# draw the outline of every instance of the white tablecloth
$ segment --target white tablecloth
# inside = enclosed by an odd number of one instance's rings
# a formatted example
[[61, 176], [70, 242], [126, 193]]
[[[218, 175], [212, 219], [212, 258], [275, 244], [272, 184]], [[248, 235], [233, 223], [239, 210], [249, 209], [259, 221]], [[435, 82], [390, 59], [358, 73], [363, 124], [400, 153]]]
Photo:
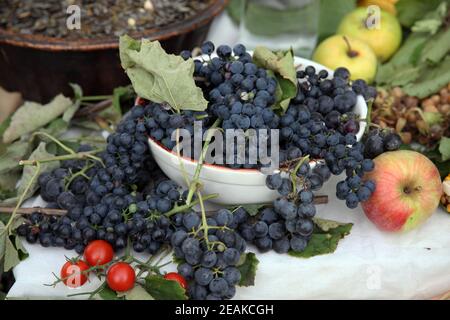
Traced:
[[[389, 234], [378, 231], [371, 222], [367, 220], [361, 208], [354, 210], [347, 209], [344, 203], [334, 197], [334, 187], [337, 180], [334, 177], [320, 193], [330, 195], [330, 203], [318, 206], [318, 216], [325, 218], [354, 223], [351, 234], [341, 241], [335, 253], [306, 259], [300, 259], [274, 253], [257, 254], [260, 261], [257, 273], [255, 287], [237, 288], [236, 299], [407, 299], [414, 298], [419, 299], [435, 297], [450, 290], [450, 216], [440, 209], [421, 227], [406, 234]], [[74, 256], [76, 252], [25, 244], [30, 256], [13, 270], [17, 281], [8, 293], [8, 298], [54, 298], [64, 299], [68, 294], [90, 291], [96, 288], [99, 284], [98, 280], [91, 277], [91, 282], [78, 289], [70, 289], [61, 284], [55, 288], [42, 285], [54, 282], [53, 271], [57, 274], [66, 256]], [[216, 43], [226, 43], [232, 45], [238, 41], [237, 28], [232, 24], [227, 16], [220, 16], [214, 24], [208, 37]], [[28, 205], [40, 205], [39, 199], [34, 199]], [[166, 270], [175, 270], [175, 265], [169, 265]]]
[[[257, 273], [255, 286], [237, 289], [236, 299], [331, 299], [335, 298], [350, 299], [392, 299], [429, 298], [442, 294], [450, 289], [450, 216], [439, 208], [422, 227], [405, 234], [391, 234], [378, 231], [372, 223], [368, 221], [361, 209], [351, 210], [347, 209], [344, 203], [333, 197], [336, 180], [334, 177], [320, 193], [331, 195], [329, 204], [318, 206], [318, 216], [339, 221], [355, 223], [351, 233], [341, 241], [335, 253], [306, 259], [296, 258], [271, 252], [257, 255], [260, 261]], [[91, 276], [91, 282], [79, 289], [70, 289], [61, 284], [55, 288], [42, 285], [54, 282], [53, 271], [57, 274], [64, 261], [64, 256], [75, 256], [75, 252], [54, 248], [43, 248], [38, 245], [25, 244], [30, 256], [13, 270], [17, 281], [8, 293], [8, 298], [65, 298], [70, 293], [90, 291], [98, 286], [99, 282]], [[175, 265], [169, 265], [166, 270], [175, 270]], [[34, 205], [39, 204], [40, 199], [35, 199]]]

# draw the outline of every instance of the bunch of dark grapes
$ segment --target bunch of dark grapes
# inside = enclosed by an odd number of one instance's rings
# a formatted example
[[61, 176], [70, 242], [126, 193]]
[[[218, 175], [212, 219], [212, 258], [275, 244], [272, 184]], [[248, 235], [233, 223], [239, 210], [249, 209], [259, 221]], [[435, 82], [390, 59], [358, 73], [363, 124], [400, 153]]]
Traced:
[[[101, 239], [108, 241], [117, 250], [125, 248], [129, 239], [135, 251], [142, 252], [156, 253], [162, 245], [168, 242], [173, 231], [169, 217], [164, 214], [170, 211], [181, 199], [179, 187], [169, 180], [164, 180], [158, 184], [153, 192], [147, 196], [135, 191], [129, 192], [126, 188], [116, 187], [113, 192], [103, 196], [98, 203], [92, 205], [75, 202], [66, 208], [69, 212], [63, 217], [49, 216], [34, 212], [30, 217], [29, 222], [19, 227], [18, 234], [26, 237], [27, 241], [31, 243], [39, 242], [44, 247], [54, 246], [69, 249], [75, 249], [78, 253], [82, 253], [86, 245], [92, 240]], [[59, 198], [66, 193], [62, 192]]]
[[402, 143], [402, 139], [395, 131], [388, 129], [374, 129], [369, 131], [369, 132], [365, 138], [365, 150], [364, 154], [366, 158], [372, 159], [376, 157], [382, 153], [389, 151], [394, 151], [399, 149]]
[[[267, 139], [259, 135], [259, 130], [277, 129], [279, 122], [279, 117], [272, 108], [275, 101], [275, 92], [277, 85], [275, 78], [269, 76], [266, 69], [257, 66], [243, 44], [239, 44], [232, 48], [223, 44], [216, 49], [211, 42], [205, 42], [201, 48], [203, 54], [208, 56], [208, 59], [200, 58], [194, 60], [195, 66], [194, 76], [203, 81], [198, 81], [206, 94], [210, 103], [209, 112], [211, 117], [222, 119], [221, 125], [222, 129], [239, 129], [243, 130], [256, 129], [256, 139]], [[245, 159], [238, 159], [239, 156], [235, 154], [235, 164], [226, 164], [234, 168], [253, 168], [258, 167], [258, 163], [248, 163], [250, 145], [246, 144]], [[186, 59], [190, 58], [190, 52], [186, 51], [181, 54]], [[211, 57], [215, 50], [217, 56]], [[225, 139], [224, 146], [228, 143]]]
[[171, 238], [171, 242], [176, 258], [182, 260], [178, 267], [178, 272], [189, 281], [188, 293], [191, 299], [200, 300], [217, 300], [230, 299], [235, 295], [236, 287], [242, 277], [237, 265], [246, 247], [245, 240], [233, 230], [247, 217], [240, 214], [234, 214], [225, 209], [221, 209], [212, 217], [207, 218], [206, 224], [202, 223], [201, 217], [196, 213], [192, 211], [176, 216], [174, 220], [177, 227]]
[[[61, 167], [49, 173], [42, 173], [38, 179], [42, 198], [48, 202], [48, 207], [68, 210], [67, 216], [61, 217], [50, 217], [39, 214], [32, 215], [29, 223], [22, 226], [19, 231], [31, 244], [38, 241], [44, 246], [61, 246], [81, 253], [89, 242], [96, 239], [103, 239], [111, 243], [115, 249], [121, 249], [125, 247], [129, 238], [135, 250], [140, 252], [144, 251], [156, 253], [163, 243], [167, 243], [173, 230], [169, 218], [164, 215], [173, 208], [176, 203], [182, 201], [178, 186], [173, 182], [168, 180], [160, 182], [147, 195], [142, 193], [143, 185], [158, 178], [158, 171], [148, 151], [147, 134], [152, 131], [148, 127], [148, 119], [152, 118], [156, 108], [162, 112], [161, 104], [149, 104], [145, 107], [135, 106], [118, 126], [117, 131], [108, 137], [106, 151], [100, 155], [103, 163], [90, 160], [71, 160], [63, 161]], [[88, 146], [83, 146], [77, 151], [82, 152], [91, 150]]]
[[176, 135], [174, 135], [174, 131], [178, 129], [185, 129], [192, 137], [194, 134], [194, 122], [200, 121], [203, 131], [199, 133], [203, 134], [208, 126], [210, 118], [209, 118], [207, 112], [186, 110], [181, 113], [177, 113], [161, 104], [149, 102], [144, 109], [144, 116], [145, 120], [143, 121], [146, 129], [146, 133], [154, 140], [158, 141], [166, 147], [171, 150], [176, 146]]
[[278, 253], [285, 253], [291, 250], [296, 252], [300, 252], [304, 250], [314, 229], [314, 223], [312, 220], [316, 213], [316, 209], [313, 202], [314, 198], [313, 191], [319, 189], [326, 180], [330, 177], [330, 173], [326, 166], [320, 164], [312, 170], [308, 162], [300, 164], [297, 173], [297, 177], [294, 181], [303, 187], [299, 191], [293, 192], [292, 180], [281, 174], [277, 174], [271, 175], [266, 178], [266, 185], [273, 190], [278, 190], [281, 196], [273, 202], [272, 207], [265, 207], [255, 216], [251, 218], [243, 208], [238, 208], [234, 214], [242, 216], [241, 222], [238, 227], [239, 232], [245, 240], [253, 243], [262, 252], [273, 250]]

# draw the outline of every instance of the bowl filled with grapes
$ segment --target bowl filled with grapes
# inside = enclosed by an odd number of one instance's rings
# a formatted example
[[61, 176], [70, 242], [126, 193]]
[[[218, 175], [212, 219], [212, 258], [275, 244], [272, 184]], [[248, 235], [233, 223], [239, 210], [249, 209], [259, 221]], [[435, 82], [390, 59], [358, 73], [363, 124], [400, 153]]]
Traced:
[[[315, 62], [299, 57], [293, 57], [293, 67], [296, 71], [297, 92], [284, 112], [273, 108], [277, 98], [277, 81], [270, 71], [254, 63], [252, 53], [240, 45], [233, 47], [219, 46], [215, 53], [213, 45], [206, 43], [202, 48], [202, 55], [194, 59], [195, 65], [194, 76], [208, 101], [208, 108], [202, 112], [185, 111], [177, 114], [166, 109], [160, 104], [148, 104], [152, 117], [146, 125], [150, 129], [149, 148], [156, 162], [166, 175], [181, 185], [186, 186], [194, 178], [199, 161], [198, 157], [177, 153], [175, 129], [185, 129], [194, 136], [194, 121], [201, 119], [201, 136], [212, 124], [214, 119], [219, 119], [222, 132], [226, 130], [278, 130], [277, 150], [269, 143], [268, 149], [278, 156], [278, 167], [268, 173], [263, 170], [273, 158], [274, 154], [264, 161], [249, 161], [250, 146], [244, 146], [245, 156], [240, 158], [236, 149], [231, 159], [225, 147], [231, 142], [223, 137], [223, 163], [205, 162], [198, 177], [205, 193], [220, 195], [210, 201], [222, 204], [248, 204], [272, 202], [280, 193], [285, 194], [292, 192], [292, 182], [287, 171], [300, 159], [308, 157], [295, 173], [300, 177], [308, 175], [305, 182], [315, 189], [319, 189], [331, 174], [339, 174], [346, 170], [342, 160], [338, 165], [338, 160], [352, 154], [357, 158], [346, 167], [357, 166], [363, 161], [360, 141], [366, 128], [367, 103], [373, 92], [362, 80], [350, 81], [350, 73], [344, 67], [333, 71]], [[183, 52], [184, 59], [191, 59], [190, 52]], [[144, 99], [137, 99], [140, 104], [147, 105]]]

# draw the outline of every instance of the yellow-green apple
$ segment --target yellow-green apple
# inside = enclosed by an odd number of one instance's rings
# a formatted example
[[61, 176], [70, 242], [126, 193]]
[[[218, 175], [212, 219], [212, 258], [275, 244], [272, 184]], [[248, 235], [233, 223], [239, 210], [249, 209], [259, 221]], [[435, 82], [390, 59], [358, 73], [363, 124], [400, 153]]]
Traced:
[[363, 79], [369, 83], [373, 81], [376, 73], [377, 63], [377, 59], [371, 48], [364, 42], [354, 38], [340, 35], [334, 35], [324, 40], [316, 49], [313, 56], [313, 60], [331, 69], [335, 69], [339, 67], [346, 67], [350, 72], [352, 80]]
[[375, 169], [363, 178], [375, 180], [376, 188], [370, 199], [362, 203], [362, 208], [369, 219], [380, 229], [386, 231], [408, 231], [418, 226], [431, 216], [438, 206], [442, 192], [442, 185], [438, 169], [428, 158], [418, 152], [406, 150], [401, 150], [383, 153], [374, 159]]
[[380, 9], [378, 17], [374, 17], [374, 13], [363, 7], [360, 7], [346, 15], [342, 20], [338, 28], [337, 34], [347, 35], [361, 40], [367, 43], [373, 50], [378, 58], [383, 62], [389, 59], [397, 50], [401, 44], [402, 36], [402, 32], [400, 24], [395, 16]]

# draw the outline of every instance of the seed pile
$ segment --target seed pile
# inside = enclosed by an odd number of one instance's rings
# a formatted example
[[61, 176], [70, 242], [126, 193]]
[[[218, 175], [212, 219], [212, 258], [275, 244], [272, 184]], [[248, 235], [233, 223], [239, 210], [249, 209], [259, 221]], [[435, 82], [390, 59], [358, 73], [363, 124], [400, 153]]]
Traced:
[[[119, 36], [126, 33], [142, 32], [155, 27], [161, 27], [182, 21], [192, 17], [197, 13], [207, 8], [212, 0], [144, 0], [140, 1], [128, 0], [117, 1], [113, 0], [1, 0], [0, 4], [0, 28], [24, 34], [37, 34], [52, 37], [73, 39], [86, 38], [94, 38], [100, 36]], [[67, 25], [67, 20], [74, 12], [67, 13], [67, 8], [72, 5], [78, 5], [81, 11], [81, 29], [68, 30]]]

